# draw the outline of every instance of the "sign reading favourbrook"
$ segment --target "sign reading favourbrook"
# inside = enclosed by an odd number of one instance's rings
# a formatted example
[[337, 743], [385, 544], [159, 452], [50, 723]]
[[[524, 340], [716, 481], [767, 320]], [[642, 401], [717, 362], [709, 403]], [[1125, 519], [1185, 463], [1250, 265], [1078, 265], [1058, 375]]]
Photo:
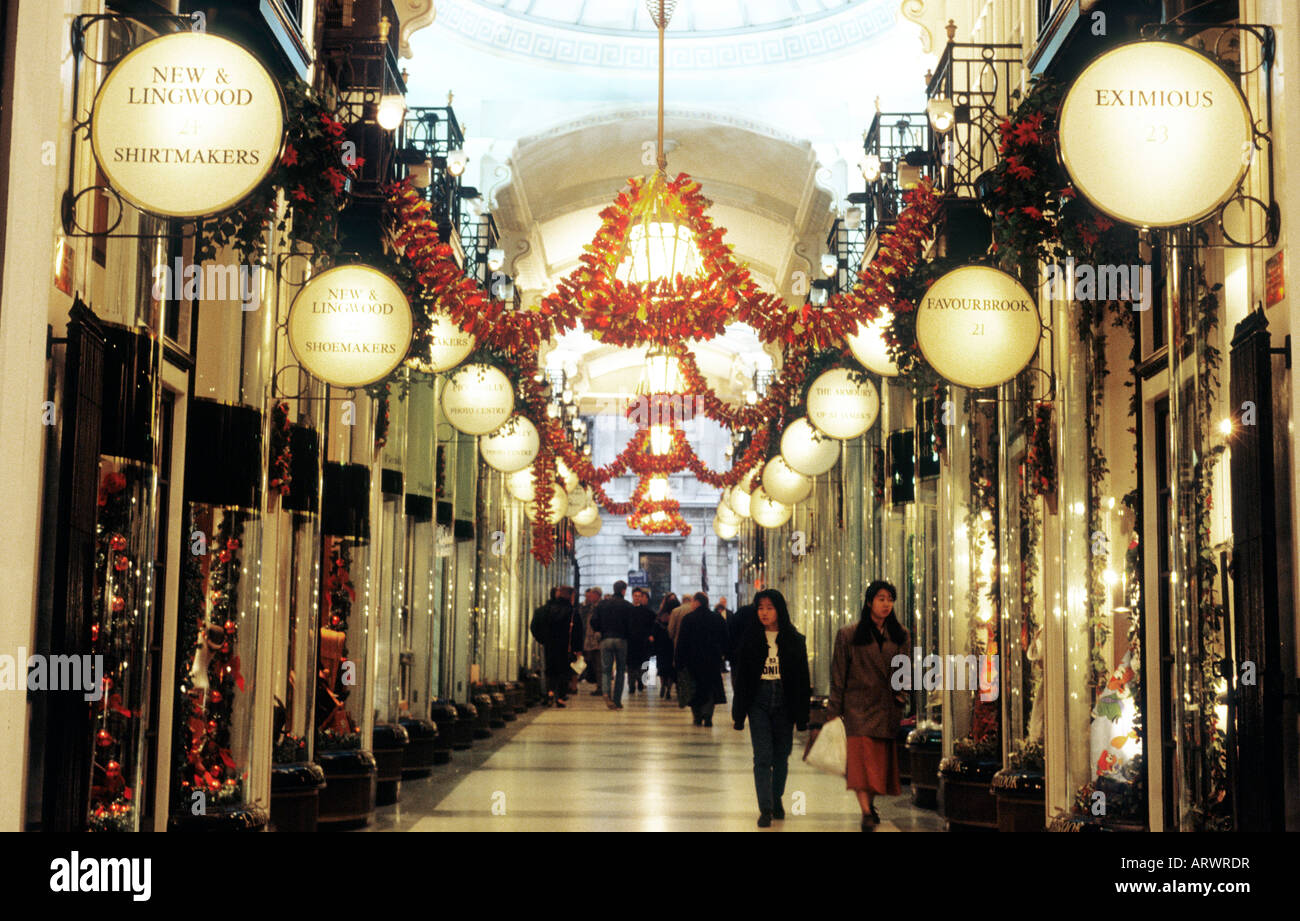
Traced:
[[999, 270], [982, 266], [965, 266], [945, 274], [933, 284], [921, 300], [916, 317], [916, 338], [923, 355], [938, 374], [957, 385], [973, 389], [996, 386], [1015, 377], [1034, 357], [1041, 333], [1041, 323], [1033, 296], [1013, 277]]
[[291, 306], [288, 321], [288, 336], [291, 349], [298, 360], [310, 373], [333, 386], [346, 387], [364, 386], [384, 378], [405, 359], [413, 337], [413, 320], [409, 302], [397, 284], [381, 272], [364, 265], [349, 265], [330, 269], [310, 280], [301, 290]]
[[284, 104], [275, 80], [252, 54], [230, 40], [204, 33], [182, 32], [154, 38], [125, 55], [105, 78], [93, 105], [91, 138], [95, 158], [112, 187], [125, 199], [146, 212], [178, 218], [213, 215], [237, 204], [264, 179], [279, 157], [284, 131]]
[[1224, 70], [1204, 55], [1184, 45], [1160, 41], [1145, 41], [1122, 45], [1102, 55], [1086, 67], [1072, 85], [1062, 105], [1059, 134], [1062, 159], [1077, 188], [1100, 210], [1131, 225], [1150, 227], [1167, 227], [1196, 222], [1211, 213], [1234, 193], [1255, 152], [1251, 118], [1241, 91]]

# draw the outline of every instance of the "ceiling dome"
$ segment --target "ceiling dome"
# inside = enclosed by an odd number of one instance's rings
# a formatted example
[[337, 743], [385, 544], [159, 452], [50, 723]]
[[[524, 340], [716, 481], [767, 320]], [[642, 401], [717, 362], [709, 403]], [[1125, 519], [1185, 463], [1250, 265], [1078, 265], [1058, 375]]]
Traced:
[[[670, 32], [710, 35], [779, 29], [838, 14], [868, 0], [677, 0], [677, 8], [668, 27]], [[514, 17], [553, 26], [590, 32], [627, 35], [657, 31], [644, 0], [473, 0], [476, 5], [502, 11]]]

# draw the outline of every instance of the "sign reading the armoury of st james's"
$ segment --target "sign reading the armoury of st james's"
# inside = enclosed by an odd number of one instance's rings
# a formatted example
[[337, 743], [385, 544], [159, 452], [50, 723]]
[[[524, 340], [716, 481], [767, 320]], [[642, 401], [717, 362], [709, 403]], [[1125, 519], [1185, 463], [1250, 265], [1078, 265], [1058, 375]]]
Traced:
[[312, 278], [295, 297], [288, 316], [288, 340], [295, 357], [311, 374], [331, 385], [341, 387], [360, 387], [385, 378], [406, 358], [413, 336], [413, 319], [409, 303], [400, 287], [390, 277], [364, 264], [334, 267]]
[[1121, 221], [1140, 227], [1167, 227], [1193, 223], [1209, 215], [1235, 192], [1256, 150], [1250, 113], [1241, 91], [1225, 71], [1205, 55], [1187, 46], [1163, 41], [1143, 41], [1123, 45], [1101, 55], [1084, 69], [1067, 93], [1061, 109], [1059, 135], [1062, 160], [1077, 189], [1100, 210]]
[[836, 368], [821, 374], [811, 385], [807, 400], [807, 418], [813, 426], [823, 433], [842, 440], [853, 439], [864, 433], [875, 423], [879, 410], [879, 398], [874, 386], [870, 381], [858, 379], [847, 368]]
[[91, 140], [95, 158], [113, 189], [134, 206], [153, 214], [177, 217], [196, 217], [216, 214], [235, 206], [260, 184], [279, 158], [284, 135], [284, 103], [275, 80], [252, 54], [228, 39], [206, 33], [182, 32], [154, 38], [128, 53], [110, 71], [96, 96], [92, 114]]
[[983, 266], [965, 266], [947, 273], [935, 282], [922, 298], [916, 314], [916, 339], [924, 358], [943, 378], [962, 387], [977, 389], [999, 385], [1015, 377], [1034, 357], [1041, 333], [1041, 323], [1033, 296], [1013, 277], [999, 270]]

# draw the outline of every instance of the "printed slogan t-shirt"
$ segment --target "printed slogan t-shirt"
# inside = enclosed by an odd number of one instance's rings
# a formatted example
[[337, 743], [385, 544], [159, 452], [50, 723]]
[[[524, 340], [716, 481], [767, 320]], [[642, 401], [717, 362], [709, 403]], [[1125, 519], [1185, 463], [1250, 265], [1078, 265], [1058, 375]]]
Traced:
[[778, 655], [777, 642], [778, 630], [766, 631], [768, 647], [767, 655], [762, 674], [762, 680], [780, 680], [780, 668]]

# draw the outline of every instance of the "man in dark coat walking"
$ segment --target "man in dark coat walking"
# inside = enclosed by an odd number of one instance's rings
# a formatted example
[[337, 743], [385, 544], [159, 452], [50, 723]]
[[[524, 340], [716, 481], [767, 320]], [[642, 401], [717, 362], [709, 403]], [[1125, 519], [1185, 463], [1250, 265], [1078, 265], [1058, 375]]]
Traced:
[[699, 591], [694, 597], [698, 603], [696, 609], [683, 617], [677, 639], [675, 664], [679, 672], [684, 668], [689, 672], [694, 686], [690, 703], [693, 713], [695, 725], [712, 726], [712, 716], [715, 704], [727, 703], [722, 678], [723, 659], [726, 655], [728, 643], [725, 625], [717, 613], [709, 609], [707, 595]]
[[572, 672], [570, 665], [574, 658], [574, 654], [582, 649], [584, 631], [582, 621], [573, 605], [574, 589], [569, 586], [559, 586], [554, 591], [550, 601], [536, 610], [530, 624], [530, 632], [544, 648], [544, 661], [548, 690], [548, 704], [553, 701], [557, 707], [564, 709]]
[[646, 663], [653, 649], [655, 614], [649, 606], [650, 597], [647, 590], [641, 587], [632, 589], [633, 609], [629, 614], [628, 659], [628, 690], [630, 694], [645, 690], [642, 674]]

